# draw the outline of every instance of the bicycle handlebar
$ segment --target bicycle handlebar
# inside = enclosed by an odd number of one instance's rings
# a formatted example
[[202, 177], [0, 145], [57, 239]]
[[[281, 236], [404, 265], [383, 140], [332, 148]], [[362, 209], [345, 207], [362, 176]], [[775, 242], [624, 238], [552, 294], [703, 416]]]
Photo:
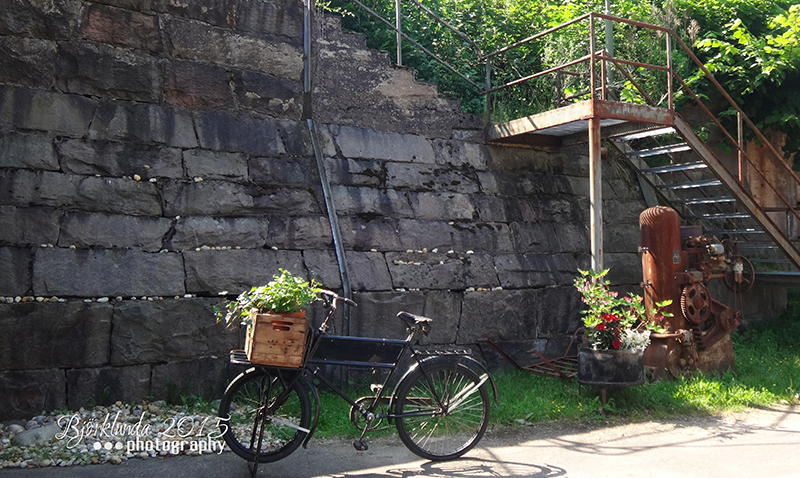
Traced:
[[318, 295], [325, 301], [327, 305], [335, 305], [336, 302], [341, 300], [347, 304], [357, 307], [357, 303], [352, 300], [345, 297], [340, 296], [334, 292], [329, 290], [321, 289], [318, 291]]

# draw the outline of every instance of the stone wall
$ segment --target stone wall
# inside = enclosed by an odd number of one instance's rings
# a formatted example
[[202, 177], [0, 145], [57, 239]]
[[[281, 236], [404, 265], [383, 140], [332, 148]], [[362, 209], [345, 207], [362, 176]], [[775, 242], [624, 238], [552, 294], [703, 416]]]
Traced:
[[[0, 363], [0, 420], [55, 408], [153, 396], [174, 399], [183, 394], [219, 395], [235, 371], [226, 365], [227, 352], [241, 343], [241, 334], [216, 325], [212, 310], [221, 293], [234, 293], [269, 280], [279, 267], [318, 280], [328, 288], [341, 288], [327, 215], [303, 109], [302, 3], [296, 0], [240, 0], [179, 2], [174, 0], [0, 0]], [[588, 163], [585, 150], [539, 150], [490, 147], [483, 144], [480, 119], [461, 113], [457, 103], [437, 97], [435, 85], [415, 83], [411, 70], [389, 66], [386, 54], [366, 49], [360, 36], [342, 33], [335, 18], [317, 17], [314, 32], [314, 89], [306, 109], [317, 123], [357, 303], [350, 326], [352, 335], [403, 337], [403, 326], [394, 316], [401, 309], [435, 318], [429, 343], [470, 345], [480, 356], [487, 337], [516, 352], [534, 348], [558, 355], [577, 324], [579, 301], [570, 284], [578, 267], [588, 268]], [[606, 260], [619, 284], [639, 284], [638, 213], [645, 208], [638, 188], [625, 169], [605, 168]], [[494, 367], [503, 364], [487, 351], [483, 357]]]

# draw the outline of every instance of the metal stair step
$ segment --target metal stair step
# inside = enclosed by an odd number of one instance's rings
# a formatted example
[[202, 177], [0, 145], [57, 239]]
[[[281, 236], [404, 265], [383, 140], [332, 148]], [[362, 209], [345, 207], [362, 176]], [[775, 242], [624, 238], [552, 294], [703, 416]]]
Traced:
[[701, 180], [682, 183], [668, 184], [658, 185], [659, 188], [664, 189], [670, 190], [683, 189], [687, 189], [703, 187], [718, 186], [722, 184], [720, 180], [716, 179], [708, 179], [706, 180]]
[[630, 156], [643, 158], [653, 156], [664, 154], [687, 151], [691, 150], [691, 148], [688, 144], [684, 143], [677, 144], [657, 147], [649, 149], [634, 151], [627, 153]]
[[748, 213], [744, 212], [732, 212], [728, 213], [719, 213], [703, 214], [697, 217], [703, 219], [731, 219], [748, 218], [752, 216]]
[[736, 202], [736, 199], [733, 197], [724, 196], [726, 197], [717, 197], [695, 198], [684, 199], [676, 200], [675, 202], [686, 205], [714, 204]]
[[765, 232], [764, 230], [752, 229], [737, 229], [723, 230], [719, 230], [709, 231], [715, 235], [728, 234], [764, 234]]
[[772, 250], [777, 250], [778, 246], [773, 243], [761, 242], [755, 242], [750, 241], [746, 242], [738, 242], [738, 249], [751, 249]]
[[643, 172], [648, 173], [658, 174], [682, 171], [698, 169], [707, 168], [706, 163], [699, 161], [697, 162], [674, 164], [666, 166], [648, 168], [643, 170]]
[[674, 133], [675, 129], [672, 127], [664, 127], [662, 128], [658, 128], [635, 132], [614, 137], [613, 139], [616, 141], [628, 141], [667, 134]]

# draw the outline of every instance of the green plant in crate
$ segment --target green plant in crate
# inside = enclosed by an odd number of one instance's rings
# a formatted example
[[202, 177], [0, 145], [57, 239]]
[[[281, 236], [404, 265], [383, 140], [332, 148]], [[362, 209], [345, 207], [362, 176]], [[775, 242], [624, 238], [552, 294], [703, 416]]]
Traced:
[[309, 282], [302, 278], [293, 276], [290, 272], [279, 268], [279, 274], [274, 276], [273, 280], [266, 285], [254, 287], [248, 291], [241, 293], [235, 301], [231, 301], [224, 307], [214, 307], [218, 323], [224, 321], [228, 327], [234, 327], [242, 324], [251, 325], [250, 313], [254, 309], [275, 314], [290, 314], [304, 311], [311, 303], [318, 299], [317, 295], [320, 289], [314, 281]]

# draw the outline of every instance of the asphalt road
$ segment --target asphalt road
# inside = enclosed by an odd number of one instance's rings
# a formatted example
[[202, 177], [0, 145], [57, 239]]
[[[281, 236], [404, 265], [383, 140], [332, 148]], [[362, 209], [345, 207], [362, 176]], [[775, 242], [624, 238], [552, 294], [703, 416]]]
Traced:
[[[762, 410], [755, 410], [722, 418], [706, 418], [616, 425], [603, 422], [580, 426], [563, 426], [548, 424], [525, 426], [515, 430], [490, 431], [476, 449], [458, 460], [447, 462], [431, 462], [420, 459], [405, 449], [396, 437], [376, 439], [368, 451], [357, 452], [349, 442], [313, 440], [307, 449], [300, 449], [284, 460], [260, 466], [259, 477], [300, 478], [325, 477], [333, 478], [502, 477], [567, 477], [571, 478], [682, 477], [741, 477], [800, 478], [800, 406]], [[115, 478], [210, 477], [244, 478], [250, 475], [244, 461], [231, 453], [193, 457], [182, 456], [128, 461], [120, 465], [98, 465], [78, 467], [13, 470], [0, 470], [2, 478]]]

